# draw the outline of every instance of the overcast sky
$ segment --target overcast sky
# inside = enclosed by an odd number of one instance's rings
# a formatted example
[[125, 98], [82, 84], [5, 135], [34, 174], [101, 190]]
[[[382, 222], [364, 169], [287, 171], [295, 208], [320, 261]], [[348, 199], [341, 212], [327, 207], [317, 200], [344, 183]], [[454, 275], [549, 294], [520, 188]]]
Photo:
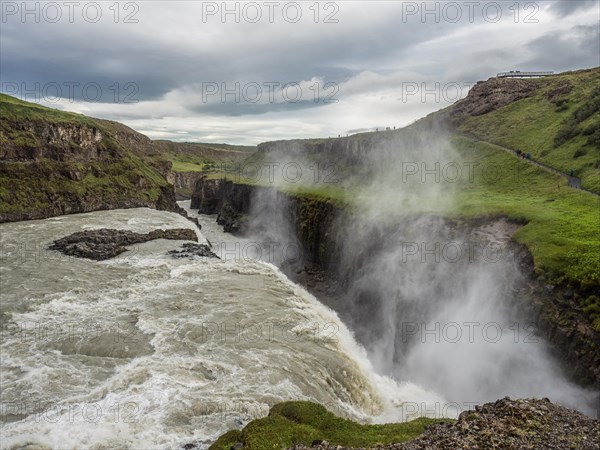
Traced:
[[155, 139], [252, 144], [275, 139], [337, 136], [370, 129], [403, 126], [462, 97], [475, 82], [508, 70], [540, 70], [557, 72], [600, 66], [600, 1], [520, 1], [364, 2], [352, 1], [266, 2], [124, 1], [30, 2], [24, 9], [22, 1], [1, 1], [0, 70], [2, 91], [27, 100], [96, 117], [120, 121]]

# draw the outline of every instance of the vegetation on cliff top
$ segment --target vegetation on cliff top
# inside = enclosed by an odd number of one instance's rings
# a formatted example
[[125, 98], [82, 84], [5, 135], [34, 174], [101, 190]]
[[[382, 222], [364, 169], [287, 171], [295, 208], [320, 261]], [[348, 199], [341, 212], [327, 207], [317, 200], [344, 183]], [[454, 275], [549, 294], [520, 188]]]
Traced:
[[14, 122], [21, 121], [41, 121], [53, 123], [74, 124], [92, 126], [97, 126], [97, 123], [92, 119], [84, 115], [63, 111], [24, 101], [8, 95], [0, 93], [0, 116], [5, 120]]
[[[6, 95], [0, 95], [0, 152], [2, 156], [0, 163], [0, 217], [4, 220], [20, 220], [101, 209], [138, 206], [173, 207], [167, 193], [170, 184], [141, 156], [136, 154], [120, 142], [110, 122], [96, 120], [82, 115], [65, 112], [22, 101]], [[81, 142], [82, 136], [92, 137], [85, 143]]]
[[231, 167], [236, 163], [243, 160], [256, 151], [256, 146], [247, 146], [223, 144], [176, 142], [159, 140], [161, 141], [152, 141], [158, 152], [158, 158], [172, 162], [172, 170], [176, 172], [199, 172], [210, 173], [220, 171], [227, 167]]
[[472, 181], [463, 181], [457, 192], [456, 210], [451, 215], [459, 217], [503, 216], [527, 224], [513, 236], [517, 241], [527, 245], [534, 257], [536, 272], [550, 282], [559, 283], [574, 283], [585, 288], [600, 287], [600, 241], [598, 237], [600, 209], [600, 199], [591, 194], [568, 187], [566, 179], [520, 160], [488, 144], [461, 137], [454, 137], [454, 143], [465, 159], [480, 163], [481, 168], [494, 167], [501, 176], [486, 177], [476, 170]]
[[409, 422], [393, 424], [377, 425], [365, 425], [335, 416], [320, 405], [311, 402], [301, 401], [291, 401], [278, 404], [272, 407], [267, 417], [250, 422], [243, 430], [232, 430], [220, 437], [209, 449], [214, 450], [228, 450], [235, 444], [239, 442], [244, 444], [243, 448], [249, 450], [275, 449], [288, 448], [295, 444], [304, 444], [311, 447], [313, 440], [325, 440], [336, 444], [345, 446], [362, 447], [376, 443], [388, 444], [398, 442], [404, 442], [414, 438], [423, 432], [427, 426], [437, 423], [450, 423], [454, 421], [447, 419], [436, 419], [420, 418]]
[[533, 256], [535, 272], [540, 280], [548, 284], [558, 284], [576, 288], [572, 305], [574, 309], [583, 311], [595, 329], [600, 332], [600, 301], [598, 293], [600, 286], [600, 241], [597, 236], [600, 225], [600, 197], [568, 187], [566, 179], [517, 159], [491, 145], [461, 137], [454, 137], [454, 144], [465, 159], [481, 163], [480, 167], [494, 167], [501, 176], [493, 178], [475, 174], [472, 182], [464, 181], [457, 191], [455, 209], [450, 216], [454, 218], [505, 217], [526, 224], [512, 236], [518, 242], [527, 246]]

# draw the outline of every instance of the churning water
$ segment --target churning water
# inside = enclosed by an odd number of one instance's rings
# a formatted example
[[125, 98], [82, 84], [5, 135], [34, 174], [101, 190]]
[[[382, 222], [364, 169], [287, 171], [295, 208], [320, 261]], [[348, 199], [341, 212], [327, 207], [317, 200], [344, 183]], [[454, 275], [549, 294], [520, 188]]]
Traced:
[[[141, 208], [98, 212], [1, 225], [1, 373], [1, 448], [17, 448], [28, 444], [51, 448], [177, 448], [191, 442], [205, 448], [227, 429], [240, 428], [254, 418], [265, 416], [270, 406], [281, 401], [299, 399], [316, 400], [335, 412], [362, 421], [400, 421], [419, 414], [416, 407], [406, 408], [406, 404], [427, 406], [444, 400], [410, 383], [400, 384], [374, 373], [364, 351], [335, 313], [290, 281], [271, 264], [232, 254], [226, 259], [176, 259], [166, 253], [181, 246], [182, 242], [161, 240], [135, 245], [117, 258], [102, 262], [73, 258], [46, 249], [52, 241], [77, 231], [104, 227], [146, 232], [156, 228], [194, 228], [190, 222], [176, 214]], [[236, 239], [221, 235], [223, 241]]]

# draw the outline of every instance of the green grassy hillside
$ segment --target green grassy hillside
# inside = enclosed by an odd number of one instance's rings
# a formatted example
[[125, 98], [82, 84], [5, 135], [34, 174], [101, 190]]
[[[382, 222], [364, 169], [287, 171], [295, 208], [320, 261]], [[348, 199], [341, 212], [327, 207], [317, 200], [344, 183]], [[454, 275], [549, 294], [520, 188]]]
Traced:
[[498, 109], [482, 115], [460, 117], [457, 132], [466, 134], [513, 149], [520, 149], [531, 154], [533, 158], [563, 172], [568, 172], [573, 168], [576, 176], [581, 178], [583, 187], [600, 193], [600, 68], [567, 73], [543, 78], [527, 80], [528, 84], [535, 86], [535, 91], [532, 96], [518, 100]]
[[[448, 130], [452, 146], [462, 160], [477, 164], [472, 181], [465, 176], [450, 186], [449, 204], [413, 203], [408, 207], [400, 207], [392, 201], [387, 208], [386, 221], [407, 214], [436, 214], [458, 219], [505, 216], [525, 224], [513, 238], [527, 246], [533, 256], [536, 275], [545, 283], [572, 287], [576, 291], [574, 308], [583, 310], [596, 329], [600, 330], [600, 200], [598, 196], [569, 187], [567, 178], [547, 171], [487, 142], [532, 153], [532, 158], [566, 173], [572, 166], [586, 188], [600, 192], [600, 148], [598, 142], [600, 115], [599, 90], [600, 68], [529, 80], [491, 80], [481, 83], [469, 97], [446, 109], [432, 114], [404, 130], [368, 133], [341, 139], [292, 141], [289, 148], [305, 147], [307, 156], [312, 161], [336, 161], [342, 181], [338, 183], [313, 185], [285, 184], [280, 189], [291, 193], [331, 202], [346, 208], [359, 208], [364, 185], [378, 180], [377, 172], [369, 174], [366, 179], [346, 171], [345, 155], [362, 144], [365, 152], [374, 152], [378, 144], [393, 145], [395, 136], [407, 140], [406, 133], [427, 134], [435, 127]], [[251, 157], [252, 162], [271, 160], [273, 144], [260, 144], [259, 149], [267, 149]], [[527, 97], [511, 101], [513, 92], [519, 88], [526, 93]], [[494, 109], [488, 107], [492, 97], [507, 104]], [[399, 181], [393, 189], [407, 190], [410, 186]], [[380, 197], [376, 199], [383, 209], [388, 198]], [[482, 114], [470, 115], [468, 110], [488, 111]], [[284, 146], [277, 144], [277, 152], [281, 153]]]
[[196, 143], [181, 143], [161, 140], [152, 142], [159, 153], [158, 158], [167, 160], [172, 162], [172, 170], [178, 172], [205, 172], [210, 173], [232, 165], [246, 158], [257, 150], [255, 146], [240, 146], [224, 144]]
[[[458, 195], [459, 200], [456, 214], [466, 216], [491, 215], [504, 215], [528, 223], [515, 236], [516, 240], [526, 245], [533, 255], [537, 274], [550, 283], [564, 284], [583, 289], [588, 294], [579, 300], [581, 307], [587, 310], [596, 328], [600, 331], [600, 302], [597, 297], [600, 286], [600, 197], [568, 187], [566, 178], [545, 171], [486, 142], [531, 153], [531, 158], [567, 174], [573, 168], [576, 176], [581, 178], [583, 187], [600, 193], [600, 69], [596, 68], [530, 80], [520, 80], [536, 87], [532, 95], [481, 115], [458, 114], [452, 118], [455, 132], [454, 145], [466, 160], [478, 161], [482, 168], [494, 166], [503, 175], [492, 181], [482, 176], [476, 177], [473, 183], [462, 183]], [[432, 115], [428, 119], [444, 118], [473, 99], [468, 98], [444, 111]], [[466, 134], [476, 140], [462, 138]], [[509, 90], [511, 85], [509, 80], [505, 89]]]
[[[526, 224], [513, 236], [517, 241], [525, 244], [533, 255], [536, 273], [543, 280], [553, 284], [564, 284], [582, 288], [585, 292], [597, 291], [600, 284], [600, 240], [598, 236], [600, 228], [600, 197], [568, 187], [566, 179], [523, 161], [515, 158], [491, 145], [456, 136], [452, 142], [466, 160], [479, 163], [472, 181], [462, 179], [457, 194], [456, 208], [452, 214], [455, 218], [464, 218], [504, 216]], [[482, 176], [482, 171], [492, 167], [503, 176], [496, 178]], [[590, 311], [600, 332], [600, 307]]]

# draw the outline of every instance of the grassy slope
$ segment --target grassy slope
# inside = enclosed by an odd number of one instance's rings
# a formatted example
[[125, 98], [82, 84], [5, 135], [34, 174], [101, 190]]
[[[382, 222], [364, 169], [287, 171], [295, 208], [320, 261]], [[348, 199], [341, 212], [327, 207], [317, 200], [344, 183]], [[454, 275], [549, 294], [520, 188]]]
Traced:
[[[472, 179], [465, 172], [455, 187], [456, 193], [450, 211], [430, 209], [425, 205], [416, 205], [417, 209], [388, 212], [387, 219], [393, 221], [395, 215], [409, 214], [441, 214], [456, 219], [466, 219], [504, 216], [526, 224], [513, 236], [518, 242], [526, 245], [534, 257], [535, 270], [540, 279], [550, 284], [562, 284], [580, 288], [585, 294], [575, 306], [583, 308], [589, 315], [590, 320], [600, 332], [600, 299], [590, 293], [600, 287], [600, 199], [592, 194], [567, 187], [567, 179], [548, 172], [491, 145], [455, 135], [451, 140], [464, 162], [476, 164]], [[347, 183], [325, 184], [302, 186], [288, 183], [280, 187], [282, 191], [314, 200], [330, 202], [341, 208], [356, 208], [360, 198], [360, 189]], [[224, 175], [233, 181], [251, 184], [249, 180], [233, 175]]]
[[[458, 131], [476, 136], [481, 139], [514, 149], [517, 148], [530, 153], [534, 159], [547, 164], [563, 172], [568, 172], [571, 168], [575, 169], [575, 175], [581, 178], [583, 187], [600, 193], [600, 68], [562, 74], [555, 76], [531, 80], [538, 88], [534, 96], [520, 100], [485, 115], [465, 118]], [[557, 146], [556, 138], [561, 132], [566, 141]], [[550, 95], [561, 87], [565, 87], [565, 94]]]
[[295, 401], [281, 403], [272, 407], [268, 416], [251, 422], [241, 431], [233, 430], [220, 437], [209, 449], [214, 450], [229, 450], [233, 444], [240, 442], [244, 443], [244, 449], [253, 450], [288, 448], [294, 444], [301, 443], [310, 446], [315, 439], [326, 440], [333, 444], [356, 447], [361, 447], [378, 443], [387, 444], [407, 441], [414, 438], [423, 432], [426, 426], [448, 420], [439, 420], [423, 418], [400, 424], [370, 425], [364, 425], [334, 416], [322, 406], [311, 402]]
[[96, 126], [95, 120], [83, 115], [62, 111], [55, 109], [49, 108], [33, 103], [26, 102], [5, 94], [0, 94], [0, 99], [2, 110], [2, 118], [13, 120], [34, 120], [56, 123], [63, 123], [70, 124], [74, 123], [83, 125]]
[[[18, 214], [51, 209], [56, 205], [72, 205], [83, 198], [88, 202], [99, 201], [105, 203], [124, 203], [128, 202], [151, 203], [156, 202], [161, 195], [161, 189], [169, 184], [157, 171], [140, 158], [121, 146], [113, 137], [110, 129], [91, 118], [82, 115], [61, 111], [22, 101], [0, 93], [0, 146], [7, 143], [16, 144], [20, 148], [41, 148], [46, 144], [28, 130], [20, 130], [12, 124], [27, 123], [56, 124], [67, 127], [87, 127], [101, 130], [105, 137], [99, 144], [99, 148], [120, 155], [107, 161], [91, 161], [87, 163], [75, 161], [58, 161], [45, 158], [39, 158], [32, 162], [1, 162], [2, 170], [0, 174], [0, 214]], [[82, 180], [75, 180], [68, 176], [68, 172], [79, 172], [85, 175]]]
[[[563, 283], [590, 288], [600, 286], [600, 240], [597, 235], [600, 228], [600, 199], [591, 194], [569, 188], [565, 178], [552, 174], [518, 159], [487, 144], [455, 136], [454, 144], [466, 160], [480, 163], [472, 182], [463, 179], [457, 195], [457, 207], [453, 215], [459, 217], [504, 216], [528, 223], [514, 235], [516, 240], [526, 245], [534, 256], [535, 268], [538, 275], [553, 283]], [[482, 176], [482, 171], [492, 167], [501, 172], [501, 177]]]
[[[566, 179], [544, 171], [491, 146], [456, 137], [454, 143], [466, 160], [477, 161], [483, 166], [494, 166], [500, 169], [503, 176], [493, 181], [479, 175], [473, 183], [464, 183], [460, 186], [456, 214], [469, 217], [484, 215], [503, 215], [527, 222], [526, 226], [516, 233], [515, 239], [528, 247], [534, 258], [536, 274], [549, 283], [559, 283], [584, 288], [585, 295], [573, 306], [583, 308], [588, 314], [596, 329], [600, 330], [600, 300], [589, 292], [600, 290], [600, 199], [590, 194], [566, 187]], [[600, 193], [600, 144], [592, 139], [600, 133], [600, 68], [532, 80], [539, 85], [534, 97], [520, 100], [484, 115], [464, 118], [457, 131], [510, 148], [531, 152], [533, 159], [543, 162], [563, 172], [568, 172], [571, 167], [575, 169], [575, 175], [581, 177], [583, 186]], [[560, 91], [562, 86], [563, 94], [552, 96], [552, 92]]]
[[255, 146], [240, 146], [224, 144], [200, 143], [177, 143], [169, 141], [155, 141], [156, 146], [160, 149], [160, 158], [171, 161], [173, 165], [172, 170], [176, 172], [205, 172], [210, 173], [221, 168], [222, 165], [229, 166], [246, 158], [257, 150]]

